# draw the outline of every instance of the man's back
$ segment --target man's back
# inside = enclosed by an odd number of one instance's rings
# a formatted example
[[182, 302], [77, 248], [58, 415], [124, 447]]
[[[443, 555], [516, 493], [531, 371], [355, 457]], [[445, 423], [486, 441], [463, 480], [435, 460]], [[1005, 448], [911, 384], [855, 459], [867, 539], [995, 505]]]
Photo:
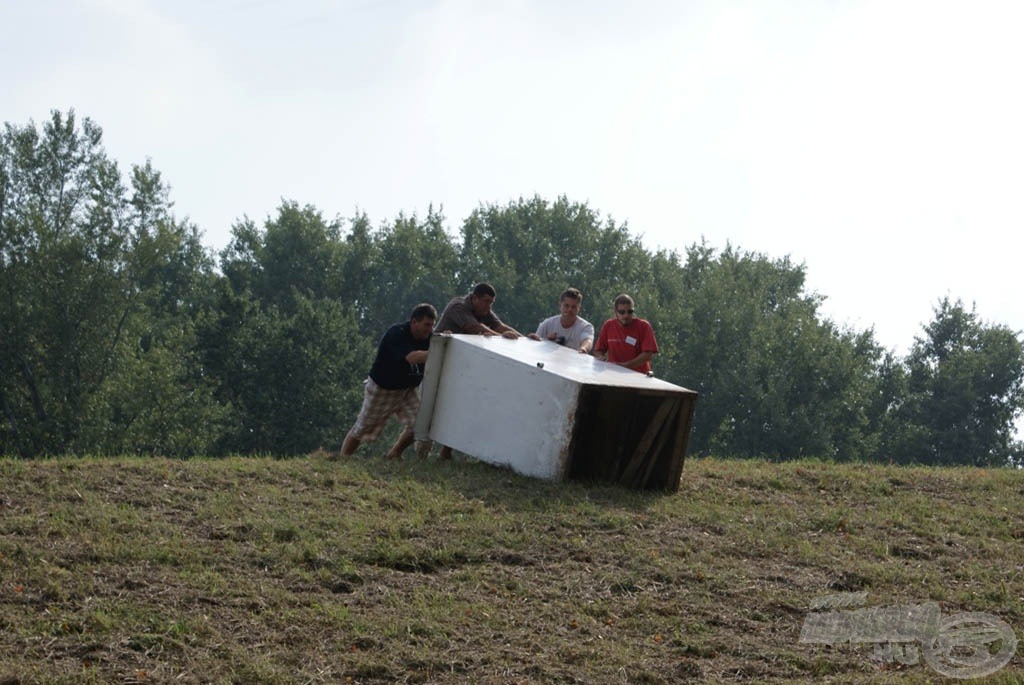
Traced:
[[449, 332], [459, 334], [471, 332], [467, 329], [475, 323], [481, 323], [493, 329], [500, 327], [501, 321], [492, 311], [482, 316], [477, 316], [474, 312], [470, 300], [471, 295], [466, 296], [453, 298], [445, 308], [435, 327], [435, 332]]

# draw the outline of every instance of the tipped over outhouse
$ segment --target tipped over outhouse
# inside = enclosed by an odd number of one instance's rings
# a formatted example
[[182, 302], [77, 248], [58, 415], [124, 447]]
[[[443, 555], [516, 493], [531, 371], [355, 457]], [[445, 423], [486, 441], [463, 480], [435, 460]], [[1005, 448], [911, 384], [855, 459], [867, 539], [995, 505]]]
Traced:
[[697, 392], [589, 356], [548, 341], [469, 335], [434, 335], [421, 384], [421, 406], [416, 425], [417, 440], [432, 440], [489, 463], [506, 466], [521, 474], [551, 480], [579, 479], [618, 482], [632, 488], [674, 491], [678, 489], [697, 398]]

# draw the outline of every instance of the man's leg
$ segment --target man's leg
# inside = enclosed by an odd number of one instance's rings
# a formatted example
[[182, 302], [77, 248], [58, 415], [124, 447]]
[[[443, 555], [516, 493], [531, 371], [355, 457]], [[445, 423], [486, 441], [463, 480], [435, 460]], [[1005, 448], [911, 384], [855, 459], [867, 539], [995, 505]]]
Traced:
[[344, 439], [341, 451], [342, 456], [352, 456], [365, 439], [371, 442], [376, 439], [393, 410], [389, 407], [387, 391], [382, 390], [368, 377], [364, 383], [364, 393], [362, 406], [355, 422]]
[[360, 439], [355, 438], [350, 431], [345, 437], [342, 448], [342, 456], [350, 456], [354, 454], [361, 443]]
[[412, 427], [406, 427], [386, 455], [390, 459], [400, 459], [403, 453], [414, 441], [414, 431]]

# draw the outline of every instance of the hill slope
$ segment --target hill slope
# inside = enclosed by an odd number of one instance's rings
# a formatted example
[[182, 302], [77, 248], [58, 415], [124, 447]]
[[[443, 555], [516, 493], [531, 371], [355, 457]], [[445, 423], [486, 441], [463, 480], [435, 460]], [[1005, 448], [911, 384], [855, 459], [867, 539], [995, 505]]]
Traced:
[[[291, 460], [242, 459], [177, 461], [154, 459], [0, 461], [0, 683], [69, 682], [656, 683], [694, 680], [908, 682], [944, 680], [929, 664], [900, 664], [887, 646], [805, 644], [798, 639], [812, 604], [838, 592], [868, 608], [938, 602], [944, 617], [964, 612], [990, 612], [1019, 631], [1024, 627], [1024, 474], [1007, 470], [947, 469], [690, 459], [675, 495], [645, 494], [608, 486], [543, 483], [473, 462], [327, 461], [315, 455]], [[1012, 683], [1024, 678], [1024, 664], [1016, 657], [989, 680]]]

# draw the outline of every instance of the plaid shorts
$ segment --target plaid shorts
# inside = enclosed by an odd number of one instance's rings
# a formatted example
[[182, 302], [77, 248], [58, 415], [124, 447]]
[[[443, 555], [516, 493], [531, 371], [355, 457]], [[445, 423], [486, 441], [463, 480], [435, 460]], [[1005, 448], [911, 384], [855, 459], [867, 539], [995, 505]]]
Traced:
[[400, 423], [407, 427], [413, 427], [420, 405], [418, 387], [393, 390], [381, 388], [370, 378], [366, 378], [363, 403], [359, 414], [350, 432], [351, 436], [362, 441], [375, 441], [391, 416], [396, 416]]

